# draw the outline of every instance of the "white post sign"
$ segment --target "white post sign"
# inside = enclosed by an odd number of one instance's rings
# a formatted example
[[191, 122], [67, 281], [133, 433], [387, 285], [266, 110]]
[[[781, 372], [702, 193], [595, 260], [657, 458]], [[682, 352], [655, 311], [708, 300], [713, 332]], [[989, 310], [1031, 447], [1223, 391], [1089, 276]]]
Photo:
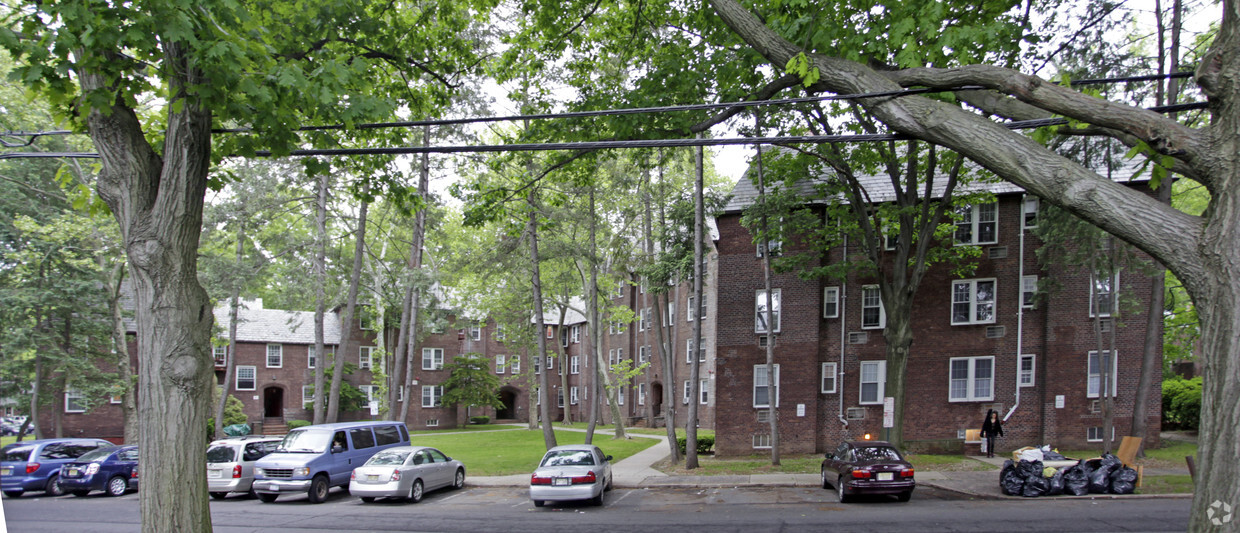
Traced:
[[883, 404], [883, 428], [890, 428], [894, 427], [894, 397], [885, 397]]

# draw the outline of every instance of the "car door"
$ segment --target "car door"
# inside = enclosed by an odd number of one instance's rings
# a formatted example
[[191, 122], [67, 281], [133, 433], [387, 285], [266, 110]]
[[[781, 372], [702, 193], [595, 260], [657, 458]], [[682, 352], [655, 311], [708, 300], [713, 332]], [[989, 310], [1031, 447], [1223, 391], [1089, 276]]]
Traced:
[[336, 464], [339, 469], [339, 479], [334, 472], [332, 481], [334, 485], [348, 485], [353, 469], [362, 466], [376, 450], [373, 433], [370, 427], [351, 428], [347, 432], [349, 436], [350, 448], [337, 456]]
[[135, 474], [138, 468], [138, 448], [134, 448], [120, 451], [117, 455], [118, 472], [124, 474], [128, 479], [131, 488], [137, 489], [139, 480], [139, 476]]
[[611, 468], [611, 461], [609, 461], [607, 456], [598, 448], [594, 446], [593, 451], [595, 458], [595, 464], [599, 466], [599, 472], [600, 482], [606, 486], [611, 480], [612, 475]]
[[433, 473], [435, 488], [445, 487], [451, 484], [454, 478], [455, 472], [445, 455], [437, 449], [427, 449], [426, 452], [432, 462], [430, 467]]

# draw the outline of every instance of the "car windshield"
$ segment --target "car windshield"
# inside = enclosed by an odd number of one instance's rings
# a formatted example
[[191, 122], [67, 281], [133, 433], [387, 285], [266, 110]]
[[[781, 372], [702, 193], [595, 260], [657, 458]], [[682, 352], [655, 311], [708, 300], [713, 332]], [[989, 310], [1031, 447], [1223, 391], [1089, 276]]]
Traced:
[[208, 464], [209, 463], [220, 463], [233, 462], [236, 454], [234, 448], [229, 445], [218, 445], [209, 448], [206, 454]]
[[581, 450], [560, 450], [548, 452], [544, 458], [540, 466], [563, 466], [586, 465], [595, 465], [594, 456], [589, 451]]
[[411, 452], [407, 451], [381, 451], [373, 456], [366, 464], [369, 465], [402, 465]]
[[28, 459], [35, 446], [31, 445], [19, 445], [5, 448], [0, 454], [0, 460], [11, 462], [26, 462]]
[[892, 460], [895, 461], [903, 460], [894, 448], [888, 447], [864, 447], [855, 449], [858, 461]]
[[328, 432], [300, 430], [295, 430], [288, 433], [275, 452], [296, 453], [322, 453], [326, 451], [332, 434]]
[[105, 447], [93, 450], [84, 454], [76, 460], [80, 462], [90, 462], [101, 461], [105, 459], [115, 451], [115, 447]]

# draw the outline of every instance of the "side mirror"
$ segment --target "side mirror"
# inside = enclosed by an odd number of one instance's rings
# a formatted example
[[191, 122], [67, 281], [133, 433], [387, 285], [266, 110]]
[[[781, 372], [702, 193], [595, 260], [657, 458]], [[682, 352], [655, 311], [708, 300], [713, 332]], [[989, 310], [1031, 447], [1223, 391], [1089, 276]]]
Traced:
[[331, 453], [341, 453], [344, 451], [344, 447], [337, 444], [338, 445], [333, 445], [331, 449]]
[[834, 455], [831, 453], [826, 453], [824, 457], [827, 459], [834, 459]]
[[611, 455], [606, 455], [604, 459], [605, 461], [610, 462], [613, 460], [613, 456]]

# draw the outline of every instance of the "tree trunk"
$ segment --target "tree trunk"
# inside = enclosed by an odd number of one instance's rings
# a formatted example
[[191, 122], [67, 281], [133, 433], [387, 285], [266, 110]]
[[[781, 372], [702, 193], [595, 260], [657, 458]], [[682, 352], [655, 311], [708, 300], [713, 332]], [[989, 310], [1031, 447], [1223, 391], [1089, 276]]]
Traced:
[[[326, 423], [335, 423], [339, 417], [340, 394], [346, 362], [355, 348], [351, 338], [352, 326], [354, 320], [365, 246], [365, 239], [369, 202], [364, 200], [359, 211], [355, 249], [346, 304], [345, 313], [341, 321], [341, 337], [338, 351], [335, 353], [330, 397], [329, 395]], [[369, 191], [369, 184], [364, 184], [361, 192], [364, 197]]]
[[229, 325], [229, 340], [228, 349], [225, 359], [225, 377], [219, 400], [216, 405], [214, 419], [214, 436], [218, 439], [224, 437], [223, 429], [224, 425], [223, 416], [229, 395], [230, 385], [233, 381], [237, 343], [237, 333], [241, 286], [240, 271], [242, 267], [245, 233], [245, 221], [238, 221], [238, 230], [236, 248], [235, 268], [232, 291], [230, 302]]
[[[43, 370], [43, 359], [39, 350], [35, 350], [34, 355], [34, 380], [31, 385], [32, 389], [30, 400], [30, 414], [23, 426], [28, 427], [32, 421], [38, 420], [39, 410], [39, 400], [41, 393], [41, 385], [44, 381]], [[35, 424], [34, 436], [36, 440], [45, 438], [43, 423]], [[19, 440], [24, 432], [19, 432]]]
[[[401, 356], [405, 358], [404, 369], [404, 381], [405, 401], [402, 403], [399, 420], [407, 423], [409, 406], [412, 402], [413, 390], [414, 363], [417, 356], [417, 345], [418, 319], [420, 308], [420, 288], [415, 286], [412, 290], [407, 331], [405, 340], [406, 350]], [[422, 154], [419, 175], [418, 194], [421, 202], [415, 215], [414, 231], [410, 254], [410, 264], [411, 272], [415, 273], [421, 270], [425, 235], [426, 210], [429, 204], [429, 154]], [[423, 146], [429, 146], [430, 132], [429, 126], [423, 126]]]
[[[582, 360], [586, 365], [586, 371], [590, 373], [590, 383], [583, 386], [583, 390], [589, 390], [597, 385], [597, 374], [592, 371], [599, 365], [590, 365], [589, 360], [597, 356], [598, 339], [601, 335], [598, 300], [598, 278], [599, 266], [596, 254], [590, 254], [590, 277], [587, 296], [589, 300], [588, 309], [585, 314], [587, 318], [587, 338], [589, 342]], [[597, 250], [597, 218], [595, 199], [595, 187], [591, 186], [589, 194], [589, 208], [591, 213], [589, 243], [590, 250]], [[589, 417], [586, 434], [585, 443], [591, 445], [596, 424], [597, 404], [592, 402], [588, 409]], [[590, 401], [594, 400], [595, 395], [590, 395]]]
[[[698, 307], [692, 310], [686, 307], [686, 318], [693, 317], [691, 339], [696, 352], [705, 349], [699, 344], [702, 340], [700, 309], [703, 297], [703, 271], [702, 267], [704, 230], [703, 191], [704, 184], [703, 169], [703, 149], [699, 147], [695, 150], [694, 229], [693, 306]], [[697, 445], [697, 432], [698, 406], [700, 395], [699, 387], [700, 363], [697, 353], [690, 353], [690, 400], [688, 406], [686, 428], [686, 468], [691, 470], [698, 468]]]
[[772, 272], [770, 262], [771, 251], [769, 245], [771, 238], [767, 216], [765, 212], [765, 186], [762, 165], [762, 154], [759, 146], [757, 156], [758, 188], [759, 202], [764, 206], [760, 221], [760, 245], [763, 251], [762, 258], [766, 313], [766, 356], [765, 360], [767, 381], [768, 413], [771, 448], [771, 465], [781, 465], [778, 423], [777, 393], [778, 389], [774, 358], [774, 350], [776, 342], [776, 335], [773, 315]]
[[[568, 374], [564, 371], [567, 364], [567, 351], [563, 344], [557, 337], [557, 354], [559, 359], [558, 372], [560, 379], [560, 395], [564, 400], [562, 410], [562, 420], [565, 425], [571, 424], [572, 420], [569, 400], [568, 383]], [[567, 305], [563, 304], [559, 306], [559, 318], [557, 331], [564, 335], [565, 320], [567, 311]]]
[[[409, 357], [407, 353], [409, 349], [408, 343], [412, 313], [412, 303], [414, 288], [414, 277], [412, 273], [413, 256], [417, 250], [411, 246], [411, 257], [408, 264], [411, 271], [405, 278], [405, 286], [397, 343], [393, 357], [393, 368], [391, 373], [388, 377], [389, 388], [387, 396], [387, 411], [391, 417], [396, 417], [398, 413], [405, 412], [396, 405], [400, 403], [399, 394], [404, 384], [405, 365]], [[406, 421], [402, 416], [396, 420]]]
[[531, 261], [531, 274], [533, 307], [536, 323], [536, 350], [530, 362], [538, 371], [539, 418], [544, 437], [545, 447], [549, 449], [557, 445], [556, 438], [550, 417], [549, 372], [546, 362], [547, 353], [544, 317], [542, 302], [542, 289], [540, 275], [540, 260], [537, 235], [538, 223], [538, 211], [535, 190], [532, 186], [527, 199], [529, 211], [527, 229]]
[[905, 402], [905, 387], [907, 380], [907, 364], [914, 335], [911, 326], [912, 297], [896, 297], [897, 302], [887, 314], [887, 324], [882, 333], [886, 344], [886, 384], [884, 388], [885, 394], [893, 398], [893, 425], [887, 432], [886, 437], [896, 449], [903, 449], [903, 422]]
[[[671, 463], [676, 465], [680, 460], [680, 454], [675, 431], [674, 362], [674, 352], [664, 342], [660, 328], [655, 334], [658, 351], [657, 356], [661, 366], [664, 384], [662, 401], [664, 412], [664, 417], [668, 443], [670, 449], [669, 454]], [[651, 185], [647, 179], [643, 193], [643, 230], [646, 255], [650, 261], [654, 261], [653, 222], [653, 216], [651, 202]], [[653, 294], [639, 290], [643, 295], [641, 306], [647, 306], [652, 298]], [[663, 167], [659, 166], [659, 183], [663, 183]], [[646, 279], [639, 279], [639, 284], [646, 285]], [[643, 334], [643, 337], [649, 336], [648, 327]], [[657, 300], [653, 307], [657, 307]]]
[[139, 431], [136, 394], [134, 384], [134, 378], [121, 304], [121, 289], [125, 271], [125, 262], [122, 258], [114, 265], [109, 285], [109, 307], [111, 312], [112, 340], [117, 359], [118, 377], [125, 384], [123, 392], [121, 405], [124, 428], [123, 437], [125, 443], [130, 444], [138, 442]]
[[314, 319], [315, 351], [313, 419], [314, 424], [323, 424], [326, 419], [326, 376], [325, 371], [327, 364], [324, 328], [324, 316], [326, 312], [326, 246], [327, 238], [326, 221], [329, 181], [330, 175], [324, 171], [319, 177], [317, 185], [316, 212], [316, 248], [314, 258], [313, 270], [316, 281], [315, 294], [316, 307]]

